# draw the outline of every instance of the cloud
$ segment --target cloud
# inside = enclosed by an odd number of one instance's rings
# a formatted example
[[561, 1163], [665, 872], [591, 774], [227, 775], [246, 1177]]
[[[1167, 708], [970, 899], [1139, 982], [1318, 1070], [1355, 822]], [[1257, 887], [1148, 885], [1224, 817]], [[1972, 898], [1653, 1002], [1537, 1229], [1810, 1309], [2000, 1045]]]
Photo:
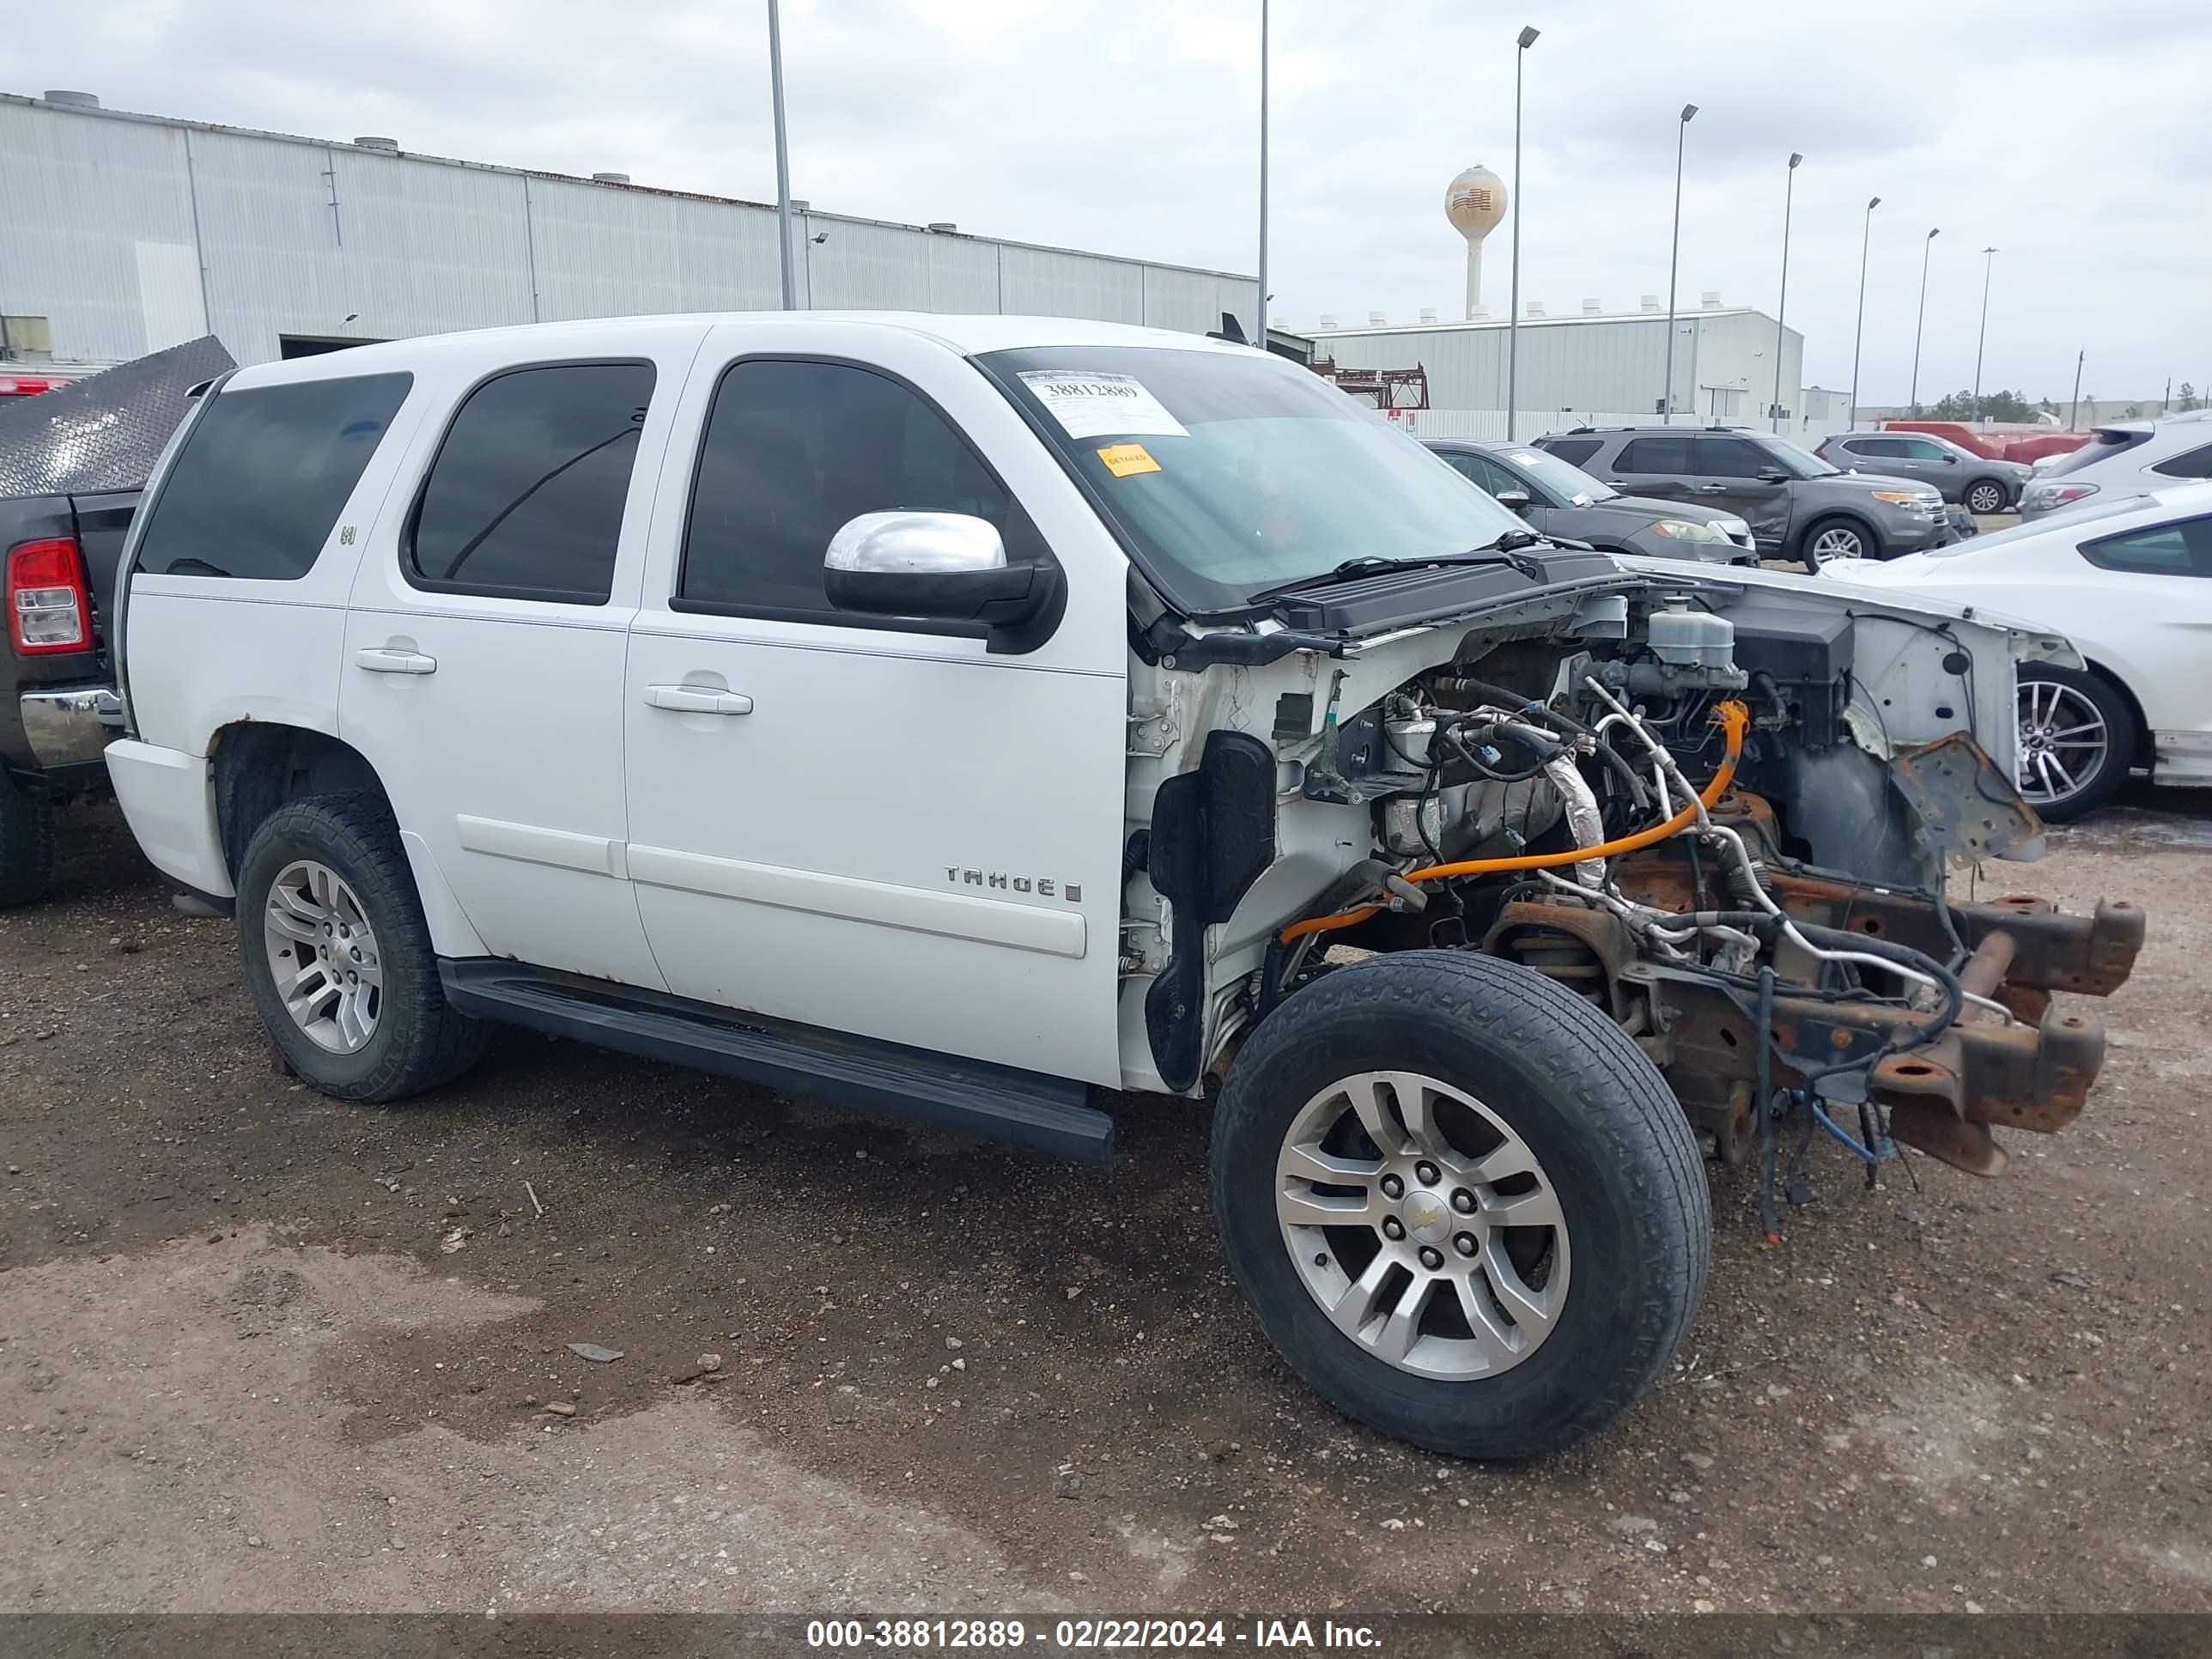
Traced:
[[[1772, 307], [1779, 276], [1784, 157], [1797, 149], [1788, 319], [1806, 334], [1808, 379], [1849, 381], [1864, 202], [1875, 193], [1862, 396], [1901, 400], [1910, 380], [1923, 232], [1935, 224], [1920, 376], [1923, 396], [1972, 379], [1984, 246], [1996, 245], [1984, 382], [2063, 397], [2080, 349], [2098, 390], [2154, 397], [2166, 379], [2212, 380], [2212, 319], [2203, 301], [2212, 229], [2195, 207], [2211, 166], [2212, 9], [2143, 0], [2017, 0], [1849, 8], [1747, 0], [1525, 0], [1513, 14], [1447, 0], [1351, 8], [1329, 0], [1273, 0], [1273, 308], [1297, 324], [1457, 303], [1462, 246], [1443, 217], [1443, 183], [1474, 160], [1511, 174], [1514, 35], [1523, 21], [1545, 31], [1527, 58], [1522, 294], [1560, 311], [1591, 295], [1621, 310], [1666, 286], [1679, 106], [1698, 103], [1684, 157], [1680, 289]], [[1249, 272], [1256, 246], [1256, 0], [1131, 0], [1106, 9], [1039, 0], [784, 0], [794, 191], [823, 209]], [[373, 8], [301, 7], [289, 0], [81, 0], [30, 9], [0, 38], [0, 87], [86, 86], [113, 106], [332, 137], [389, 132], [411, 149], [562, 172], [624, 169], [642, 183], [763, 200], [774, 192], [763, 5], [677, 0], [622, 9], [588, 0], [391, 0]], [[1492, 309], [1504, 305], [1509, 220], [1487, 259]]]

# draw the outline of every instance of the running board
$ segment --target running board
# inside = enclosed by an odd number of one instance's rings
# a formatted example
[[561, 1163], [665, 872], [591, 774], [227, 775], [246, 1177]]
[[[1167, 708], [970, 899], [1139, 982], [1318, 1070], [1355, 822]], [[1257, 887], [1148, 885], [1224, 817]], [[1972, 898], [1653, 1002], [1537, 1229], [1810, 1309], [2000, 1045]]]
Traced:
[[598, 1046], [820, 1097], [867, 1113], [905, 1118], [1105, 1167], [1112, 1158], [1112, 1119], [1087, 1103], [1087, 1088], [1081, 1083], [755, 1016], [742, 1016], [707, 1003], [491, 958], [440, 959], [440, 973], [448, 1002], [469, 1015], [513, 1024]]

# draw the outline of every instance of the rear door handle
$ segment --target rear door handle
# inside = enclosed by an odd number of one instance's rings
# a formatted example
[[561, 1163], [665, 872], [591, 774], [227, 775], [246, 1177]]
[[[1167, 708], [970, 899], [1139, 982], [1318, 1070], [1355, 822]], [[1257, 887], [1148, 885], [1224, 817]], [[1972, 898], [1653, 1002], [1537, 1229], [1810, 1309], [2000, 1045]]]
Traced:
[[388, 647], [366, 647], [356, 652], [356, 665], [366, 672], [421, 676], [434, 673], [437, 665], [434, 658], [416, 652]]
[[676, 712], [733, 716], [747, 714], [752, 711], [754, 702], [749, 696], [711, 688], [682, 684], [648, 685], [644, 700], [649, 707]]

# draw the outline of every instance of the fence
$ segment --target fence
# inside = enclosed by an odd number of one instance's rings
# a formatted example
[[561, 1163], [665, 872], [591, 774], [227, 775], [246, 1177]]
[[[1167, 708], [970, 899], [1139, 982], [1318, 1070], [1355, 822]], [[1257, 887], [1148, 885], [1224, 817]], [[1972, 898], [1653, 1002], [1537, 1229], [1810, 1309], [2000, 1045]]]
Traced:
[[[1391, 410], [1389, 416], [1411, 434], [1422, 439], [1461, 439], [1501, 441], [1507, 436], [1504, 410]], [[1566, 410], [1523, 411], [1516, 421], [1515, 436], [1522, 441], [1585, 425], [1594, 427], [1652, 424], [1658, 418], [1650, 413]], [[1830, 434], [1848, 429], [1847, 422], [1838, 419], [1831, 421], [1793, 420], [1780, 434], [1809, 449]], [[1699, 423], [1692, 416], [1678, 414], [1676, 423], [1686, 427]], [[1759, 429], [1762, 423], [1747, 420], [1734, 423]]]

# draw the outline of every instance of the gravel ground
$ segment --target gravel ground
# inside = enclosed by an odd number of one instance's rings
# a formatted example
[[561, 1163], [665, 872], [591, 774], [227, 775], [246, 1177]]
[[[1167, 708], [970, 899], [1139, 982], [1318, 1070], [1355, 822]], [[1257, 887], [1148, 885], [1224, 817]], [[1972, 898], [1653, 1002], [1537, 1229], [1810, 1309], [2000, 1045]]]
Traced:
[[2149, 793], [2054, 842], [2043, 866], [2005, 876], [2083, 907], [2104, 892], [2143, 902], [2153, 930], [2134, 981], [2106, 1006], [2112, 1053], [2086, 1118], [2063, 1138], [2012, 1135], [2012, 1173], [1984, 1183], [1920, 1160], [1867, 1192], [1836, 1148], [1814, 1153], [1817, 1199], [1762, 1248], [1745, 1182], [1717, 1174], [1715, 1284], [1673, 1375], [1616, 1429], [1565, 1457], [1507, 1469], [1444, 1463], [1352, 1427], [1299, 1388], [1255, 1334], [1215, 1252], [1204, 1197], [1202, 1114], [1182, 1103], [1126, 1102], [1121, 1167], [1106, 1177], [529, 1035], [509, 1034], [464, 1082], [398, 1109], [340, 1107], [276, 1073], [239, 984], [229, 924], [179, 917], [108, 806], [72, 810], [58, 896], [0, 921], [0, 1610], [602, 1608], [1180, 1611], [1300, 1606], [1309, 1611], [2212, 1611], [2212, 1453], [2207, 1450], [2206, 1079], [2212, 1075], [2212, 801]]

